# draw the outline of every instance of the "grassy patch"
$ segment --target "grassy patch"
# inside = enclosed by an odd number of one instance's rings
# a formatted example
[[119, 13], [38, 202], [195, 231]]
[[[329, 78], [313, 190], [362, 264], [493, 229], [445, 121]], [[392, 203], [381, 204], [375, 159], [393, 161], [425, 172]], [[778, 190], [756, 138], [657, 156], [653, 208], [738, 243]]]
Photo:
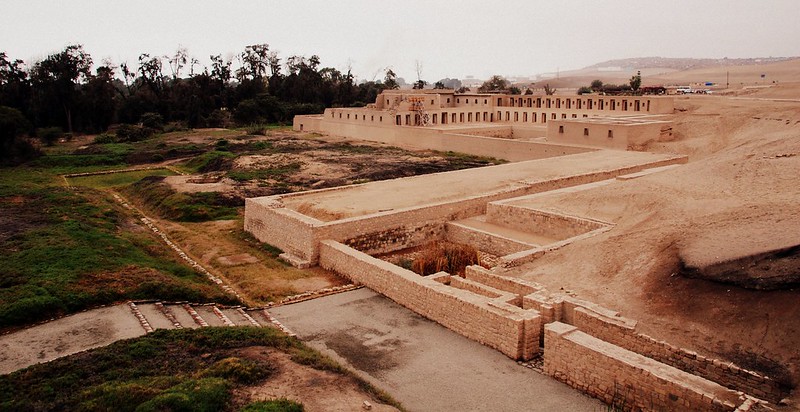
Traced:
[[80, 176], [68, 178], [69, 183], [74, 186], [83, 186], [95, 188], [108, 188], [124, 186], [137, 182], [147, 176], [170, 176], [176, 174], [168, 169], [154, 169], [152, 170], [146, 170], [122, 172], [114, 173], [85, 176]]
[[[268, 381], [276, 371], [268, 356], [255, 357], [242, 355], [242, 349], [255, 346], [266, 347], [292, 354], [292, 358], [301, 359], [300, 363], [334, 372], [357, 381], [364, 388], [372, 387], [299, 341], [270, 328], [237, 327], [170, 330], [160, 330], [139, 338], [118, 342], [108, 346], [38, 365], [0, 377], [0, 391], [6, 395], [0, 399], [0, 411], [36, 410], [43, 411], [68, 410], [161, 411], [168, 410], [217, 411], [231, 409], [232, 389]], [[301, 404], [279, 399], [271, 401], [250, 403], [244, 410], [253, 411], [302, 411]], [[385, 403], [401, 406], [384, 394]]]
[[151, 298], [233, 302], [230, 298], [201, 275], [178, 261], [152, 234], [138, 226], [106, 194], [88, 188], [68, 189], [57, 185], [63, 181], [45, 169], [24, 168], [0, 169], [0, 240], [3, 246], [0, 250], [0, 265], [4, 269], [0, 281], [0, 329], [29, 323], [99, 305], [126, 299]]
[[227, 172], [227, 176], [232, 179], [238, 181], [262, 180], [269, 179], [281, 179], [300, 170], [302, 166], [300, 163], [291, 163], [282, 166], [270, 168], [241, 170], [232, 170]]
[[186, 162], [183, 166], [184, 170], [190, 173], [203, 173], [213, 171], [229, 169], [236, 155], [227, 151], [214, 150], [214, 151], [207, 152], [193, 158]]
[[435, 152], [439, 155], [445, 158], [448, 162], [452, 170], [457, 170], [476, 167], [508, 163], [507, 160], [491, 157], [472, 155], [458, 152], [448, 151], [446, 152]]
[[141, 200], [148, 208], [164, 218], [178, 221], [193, 222], [234, 219], [238, 217], [239, 207], [243, 205], [243, 199], [230, 197], [217, 192], [179, 193], [163, 182], [163, 177], [155, 176], [150, 176], [124, 188], [123, 193]]

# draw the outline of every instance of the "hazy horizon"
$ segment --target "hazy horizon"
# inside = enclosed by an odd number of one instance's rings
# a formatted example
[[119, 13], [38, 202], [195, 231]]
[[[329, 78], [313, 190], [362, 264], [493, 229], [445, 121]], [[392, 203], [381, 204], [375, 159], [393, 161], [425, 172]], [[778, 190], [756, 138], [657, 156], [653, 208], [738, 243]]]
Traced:
[[322, 65], [345, 71], [350, 66], [359, 80], [381, 79], [387, 66], [409, 82], [416, 79], [416, 61], [422, 65], [422, 78], [430, 83], [443, 78], [487, 77], [493, 74], [523, 76], [578, 69], [607, 60], [638, 57], [723, 58], [789, 57], [800, 55], [800, 25], [796, 25], [797, 3], [791, 0], [745, 1], [649, 1], [506, 1], [500, 5], [483, 1], [405, 1], [401, 8], [364, 0], [336, 2], [312, 1], [283, 2], [246, 0], [221, 7], [219, 2], [178, 0], [162, 3], [147, 1], [134, 4], [112, 1], [78, 0], [53, 4], [42, 1], [5, 1], [0, 36], [5, 40], [0, 48], [11, 58], [33, 63], [69, 44], [83, 44], [98, 65], [105, 59], [136, 65], [139, 54], [168, 55], [183, 47], [204, 66], [209, 66], [209, 54], [232, 58], [250, 44], [267, 43], [283, 60], [292, 55], [319, 55]]

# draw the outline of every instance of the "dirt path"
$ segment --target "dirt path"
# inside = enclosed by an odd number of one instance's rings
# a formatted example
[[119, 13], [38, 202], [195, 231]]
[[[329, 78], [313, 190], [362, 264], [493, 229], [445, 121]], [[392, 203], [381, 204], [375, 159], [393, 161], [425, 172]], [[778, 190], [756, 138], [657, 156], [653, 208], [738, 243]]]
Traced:
[[0, 336], [0, 374], [6, 374], [33, 364], [46, 362], [61, 357], [98, 347], [105, 346], [119, 340], [145, 335], [145, 331], [136, 319], [127, 305], [122, 304], [79, 313], [19, 331]]

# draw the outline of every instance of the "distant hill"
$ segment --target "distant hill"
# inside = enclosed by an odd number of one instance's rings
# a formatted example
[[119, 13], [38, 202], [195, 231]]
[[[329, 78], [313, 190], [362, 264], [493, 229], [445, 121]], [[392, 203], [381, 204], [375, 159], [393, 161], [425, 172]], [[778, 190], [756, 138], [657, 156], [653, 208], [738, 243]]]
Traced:
[[775, 57], [753, 58], [721, 58], [717, 59], [707, 58], [676, 58], [654, 57], [643, 57], [639, 58], [631, 58], [610, 60], [585, 67], [584, 69], [622, 68], [624, 70], [651, 68], [664, 68], [678, 70], [689, 70], [709, 67], [730, 66], [742, 66], [773, 63], [796, 59], [799, 57]]

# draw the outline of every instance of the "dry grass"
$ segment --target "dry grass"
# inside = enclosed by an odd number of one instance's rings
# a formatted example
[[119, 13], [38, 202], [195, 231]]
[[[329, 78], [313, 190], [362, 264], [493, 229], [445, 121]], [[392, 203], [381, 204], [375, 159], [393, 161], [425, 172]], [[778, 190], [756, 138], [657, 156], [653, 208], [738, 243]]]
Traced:
[[446, 242], [436, 241], [425, 246], [421, 252], [414, 260], [411, 266], [411, 270], [419, 274], [424, 276], [443, 271], [453, 275], [463, 276], [465, 271], [466, 266], [479, 264], [479, 257], [478, 250], [469, 245], [457, 244]]

